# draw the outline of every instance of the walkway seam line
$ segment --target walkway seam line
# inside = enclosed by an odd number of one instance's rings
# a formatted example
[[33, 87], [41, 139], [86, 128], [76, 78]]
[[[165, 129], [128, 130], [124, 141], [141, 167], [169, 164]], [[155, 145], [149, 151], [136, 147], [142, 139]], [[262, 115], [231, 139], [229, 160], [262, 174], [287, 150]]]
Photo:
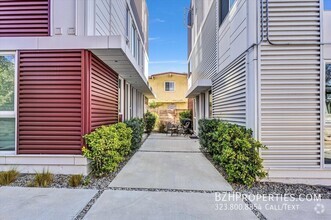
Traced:
[[215, 193], [217, 192], [222, 193], [233, 193], [233, 191], [215, 190], [199, 190], [181, 189], [174, 189], [156, 188], [141, 188], [123, 187], [108, 187], [108, 190], [112, 190], [117, 191], [121, 190], [124, 191], [136, 191], [155, 192], [162, 192], [187, 193], [202, 193], [200, 194]]
[[255, 205], [243, 194], [241, 194], [241, 197], [244, 203], [246, 203], [251, 211], [261, 220], [267, 220], [267, 219], [262, 213], [259, 209], [257, 209]]

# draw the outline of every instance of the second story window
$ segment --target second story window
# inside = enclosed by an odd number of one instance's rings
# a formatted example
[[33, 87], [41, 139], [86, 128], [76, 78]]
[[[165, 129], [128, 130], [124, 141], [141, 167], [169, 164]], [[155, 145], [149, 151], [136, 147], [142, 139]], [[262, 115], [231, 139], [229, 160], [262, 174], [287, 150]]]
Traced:
[[165, 82], [165, 91], [170, 92], [175, 91], [175, 83], [173, 82]]
[[230, 10], [233, 6], [236, 1], [237, 0], [219, 0], [219, 26], [221, 26], [221, 25], [225, 19], [228, 14]]
[[324, 0], [324, 9], [327, 10], [331, 10], [331, 0]]
[[133, 24], [132, 23], [131, 30], [131, 48], [132, 54], [135, 58], [136, 51], [135, 53], [136, 49], [136, 30]]

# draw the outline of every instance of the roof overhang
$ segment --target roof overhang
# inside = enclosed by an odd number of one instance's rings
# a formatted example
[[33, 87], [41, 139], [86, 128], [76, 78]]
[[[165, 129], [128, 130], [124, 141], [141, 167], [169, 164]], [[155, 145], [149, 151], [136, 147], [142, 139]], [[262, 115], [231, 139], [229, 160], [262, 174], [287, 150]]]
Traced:
[[151, 88], [148, 83], [147, 76], [145, 76], [143, 69], [138, 65], [129, 48], [124, 37], [119, 35], [115, 36], [64, 36], [42, 37], [30, 37], [26, 38], [14, 37], [7, 37], [1, 38], [0, 47], [3, 50], [41, 50], [46, 49], [85, 49], [91, 51], [115, 71], [124, 79], [139, 91], [149, 98], [156, 98]]
[[204, 92], [208, 91], [212, 86], [212, 81], [209, 79], [203, 79], [201, 80], [197, 80], [189, 89], [186, 94], [186, 98], [194, 98]]

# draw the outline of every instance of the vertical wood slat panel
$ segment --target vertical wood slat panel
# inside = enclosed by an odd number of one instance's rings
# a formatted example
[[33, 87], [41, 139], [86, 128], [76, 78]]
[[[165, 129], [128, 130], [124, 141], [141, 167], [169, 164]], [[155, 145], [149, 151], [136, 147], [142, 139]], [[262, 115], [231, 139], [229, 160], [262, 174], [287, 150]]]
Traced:
[[83, 64], [81, 51], [19, 51], [19, 71], [18, 94], [18, 154], [81, 154], [83, 129], [82, 123], [83, 119], [82, 106], [83, 101], [82, 90], [82, 84]]
[[91, 130], [93, 130], [100, 126], [105, 125], [113, 124], [118, 122], [118, 74], [110, 68], [104, 63], [94, 55], [91, 52], [90, 61], [90, 65], [91, 84], [90, 88], [91, 88], [90, 94], [91, 98]]
[[[274, 168], [285, 167], [293, 167], [297, 168], [316, 167], [320, 166], [320, 144], [321, 133], [320, 128], [321, 124], [320, 109], [320, 46], [316, 44], [320, 41], [320, 0], [307, 0], [303, 1], [291, 0], [269, 0], [269, 36], [272, 41], [278, 44], [290, 44], [288, 45], [271, 45], [265, 41], [261, 47], [261, 78], [260, 82], [261, 104], [260, 108], [261, 128], [261, 132], [260, 136], [263, 143], [267, 145], [269, 149], [262, 151], [262, 156], [266, 167]], [[301, 45], [289, 45], [292, 43], [304, 43]], [[266, 1], [264, 0], [264, 13], [266, 8]]]
[[21, 36], [50, 36], [50, 0], [0, 0], [0, 37]]

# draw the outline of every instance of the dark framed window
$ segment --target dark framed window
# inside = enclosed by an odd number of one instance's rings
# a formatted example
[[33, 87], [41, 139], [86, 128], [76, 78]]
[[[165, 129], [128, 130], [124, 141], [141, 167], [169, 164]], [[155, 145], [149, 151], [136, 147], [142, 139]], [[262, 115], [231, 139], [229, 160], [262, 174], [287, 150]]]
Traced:
[[175, 91], [175, 83], [173, 82], [165, 82], [165, 91], [169, 91], [167, 92], [171, 91]]
[[233, 6], [236, 1], [237, 0], [219, 0], [219, 26], [221, 26], [221, 25], [228, 14], [230, 10]]

